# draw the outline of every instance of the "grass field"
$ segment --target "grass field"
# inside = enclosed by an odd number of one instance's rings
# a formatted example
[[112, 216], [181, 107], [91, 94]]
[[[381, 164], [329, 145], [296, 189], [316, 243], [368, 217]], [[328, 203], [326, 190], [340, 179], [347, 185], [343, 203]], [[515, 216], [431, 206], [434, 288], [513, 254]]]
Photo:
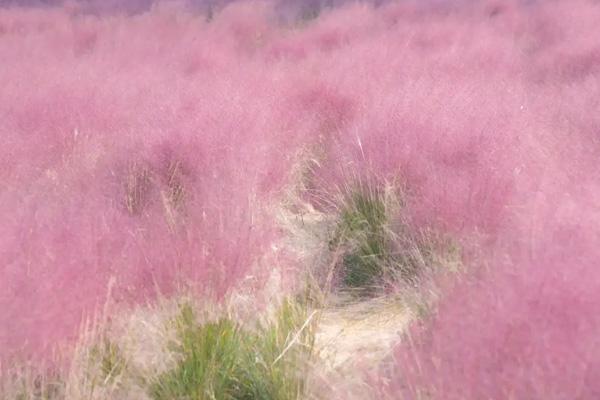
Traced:
[[266, 1], [41, 1], [8, 0], [0, 6], [0, 399], [445, 399], [600, 399], [600, 167], [600, 42], [600, 3], [593, 0], [528, 1], [524, 0]]

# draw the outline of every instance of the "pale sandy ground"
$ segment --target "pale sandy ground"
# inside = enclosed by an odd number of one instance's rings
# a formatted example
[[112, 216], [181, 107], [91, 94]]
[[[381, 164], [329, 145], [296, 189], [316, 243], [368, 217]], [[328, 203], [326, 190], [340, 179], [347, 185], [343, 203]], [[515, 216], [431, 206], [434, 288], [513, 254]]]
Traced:
[[316, 347], [322, 359], [329, 367], [344, 373], [352, 373], [355, 369], [356, 364], [376, 366], [390, 356], [394, 345], [398, 342], [401, 333], [408, 325], [412, 318], [411, 313], [396, 300], [380, 298], [342, 306], [334, 306], [323, 311], [318, 327], [316, 337]]
[[[385, 360], [390, 360], [394, 346], [400, 340], [401, 334], [408, 326], [414, 315], [401, 299], [394, 297], [384, 297], [359, 301], [339, 294], [327, 294], [324, 308], [317, 313], [316, 324], [315, 350], [318, 356], [317, 372], [322, 380], [318, 388], [313, 391], [311, 398], [318, 399], [340, 398], [349, 399], [373, 399], [378, 398], [365, 379], [365, 371], [376, 371]], [[308, 207], [299, 212], [284, 212], [278, 217], [288, 236], [283, 245], [300, 257], [301, 263], [312, 271], [326, 271], [331, 261], [324, 244], [328, 243], [332, 219]]]

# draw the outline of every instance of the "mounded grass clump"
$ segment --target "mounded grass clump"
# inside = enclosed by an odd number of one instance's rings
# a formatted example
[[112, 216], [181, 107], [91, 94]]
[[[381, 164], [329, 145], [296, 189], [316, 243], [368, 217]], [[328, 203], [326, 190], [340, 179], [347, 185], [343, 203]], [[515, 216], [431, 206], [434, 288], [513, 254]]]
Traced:
[[304, 309], [291, 302], [285, 302], [279, 310], [274, 321], [259, 325], [254, 329], [243, 326], [229, 318], [225, 317], [201, 324], [197, 323], [195, 313], [189, 305], [184, 305], [175, 321], [179, 341], [174, 349], [182, 358], [177, 367], [159, 376], [150, 386], [150, 395], [157, 400], [170, 399], [299, 399], [306, 390], [305, 375], [305, 367], [310, 358], [313, 344], [313, 329]]
[[346, 247], [342, 257], [342, 284], [346, 287], [352, 289], [363, 289], [368, 290], [381, 283], [384, 272], [384, 264], [390, 253], [390, 247], [386, 233], [386, 225], [388, 221], [388, 215], [382, 193], [379, 189], [364, 185], [359, 185], [353, 189], [346, 195], [339, 213], [339, 221], [331, 244], [335, 247], [340, 246]]
[[361, 296], [375, 294], [389, 283], [399, 281], [415, 286], [425, 269], [438, 263], [441, 256], [450, 250], [449, 243], [444, 244], [432, 234], [410, 225], [405, 215], [405, 203], [399, 194], [392, 189], [371, 183], [360, 182], [351, 186], [342, 198], [338, 213], [338, 221], [329, 248], [340, 253], [340, 281], [342, 288]]

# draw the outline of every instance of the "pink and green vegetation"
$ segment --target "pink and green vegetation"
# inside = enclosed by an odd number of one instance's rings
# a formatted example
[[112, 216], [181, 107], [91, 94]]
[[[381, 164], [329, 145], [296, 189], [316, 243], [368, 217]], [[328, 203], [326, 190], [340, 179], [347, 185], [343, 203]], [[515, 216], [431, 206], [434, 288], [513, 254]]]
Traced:
[[[126, 2], [10, 2], [0, 6], [0, 333], [0, 398], [4, 382], [17, 375], [12, 366], [31, 362], [48, 366], [51, 381], [78, 341], [82, 324], [109, 304], [113, 313], [184, 293], [219, 302], [235, 291], [263, 288], [275, 271], [281, 278], [281, 291], [291, 295], [301, 287], [307, 267], [283, 243], [287, 234], [276, 218], [293, 186], [299, 202], [336, 220], [323, 247], [333, 253], [337, 287], [358, 291], [361, 298], [433, 281], [439, 301], [399, 339], [391, 358], [368, 374], [374, 396], [404, 399], [600, 399], [600, 79], [600, 3], [592, 0], [396, 1], [383, 2]], [[250, 329], [229, 318], [200, 323], [185, 306], [175, 323], [180, 336], [173, 352], [181, 355], [173, 367], [137, 382], [151, 398], [295, 399], [304, 396], [308, 383], [289, 366], [313, 357], [310, 347], [288, 350], [310, 319], [307, 308], [292, 316], [297, 305], [285, 303], [289, 316], [285, 331], [269, 325]], [[117, 346], [107, 339], [93, 349], [105, 384], [128, 367]], [[430, 268], [440, 250], [435, 236], [461, 249], [461, 273], [437, 274]], [[14, 393], [15, 398], [61, 398], [63, 389], [36, 382], [37, 393]], [[249, 368], [252, 351], [265, 357], [264, 368]], [[388, 186], [396, 195], [397, 203], [387, 201]]]

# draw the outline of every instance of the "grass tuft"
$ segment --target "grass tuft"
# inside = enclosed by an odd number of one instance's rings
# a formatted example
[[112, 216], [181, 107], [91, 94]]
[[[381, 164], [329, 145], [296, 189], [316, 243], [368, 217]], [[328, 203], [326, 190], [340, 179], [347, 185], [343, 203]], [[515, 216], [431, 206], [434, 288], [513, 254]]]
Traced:
[[98, 365], [100, 378], [104, 384], [114, 383], [112, 382], [125, 371], [126, 365], [126, 361], [118, 345], [109, 339], [105, 337], [101, 342], [101, 343], [94, 346], [91, 350], [92, 361], [97, 365]]
[[342, 198], [338, 207], [338, 221], [329, 244], [330, 250], [340, 251], [340, 282], [343, 289], [360, 296], [370, 296], [375, 294], [388, 284], [394, 282], [402, 282], [416, 287], [425, 270], [437, 264], [446, 264], [447, 255], [455, 245], [437, 234], [412, 226], [407, 219], [404, 198], [390, 187], [360, 181], [351, 185]]
[[[0, 381], [0, 398], [8, 400], [56, 400], [64, 398], [64, 389], [65, 383], [56, 373], [48, 371], [39, 374], [35, 373], [31, 374], [34, 369], [28, 370], [23, 370], [21, 375], [15, 375], [10, 377], [14, 386], [12, 389], [5, 392]], [[0, 376], [0, 379], [4, 377]]]
[[343, 267], [342, 280], [344, 287], [357, 290], [369, 291], [382, 281], [384, 271], [383, 266], [389, 252], [385, 227], [388, 221], [388, 215], [382, 193], [379, 189], [364, 185], [358, 185], [345, 196], [339, 215], [339, 221], [333, 240], [329, 243], [334, 247], [341, 246], [345, 248], [342, 263]]
[[306, 318], [305, 309], [287, 300], [280, 308], [274, 321], [259, 325], [254, 329], [246, 328], [228, 318], [222, 318], [201, 324], [196, 323], [196, 316], [191, 306], [183, 305], [175, 323], [179, 340], [174, 351], [180, 354], [181, 358], [177, 367], [159, 376], [150, 387], [150, 396], [156, 400], [169, 399], [295, 399], [299, 398], [306, 389], [301, 366], [310, 359], [314, 335], [310, 318]]
[[140, 215], [148, 201], [149, 193], [151, 189], [151, 179], [150, 172], [146, 167], [141, 165], [138, 163], [133, 163], [129, 166], [124, 184], [125, 190], [125, 196], [124, 200], [125, 206], [130, 215]]

